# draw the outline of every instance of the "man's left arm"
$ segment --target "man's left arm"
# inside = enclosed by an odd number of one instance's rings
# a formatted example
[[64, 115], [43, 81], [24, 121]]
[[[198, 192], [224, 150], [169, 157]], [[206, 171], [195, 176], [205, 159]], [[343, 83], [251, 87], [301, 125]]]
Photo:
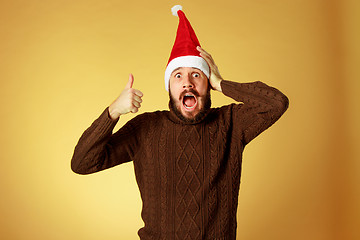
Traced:
[[281, 92], [277, 89], [269, 86], [264, 83], [259, 81], [247, 83], [241, 83], [223, 80], [221, 83], [222, 91], [226, 96], [230, 97], [239, 102], [244, 104], [237, 104], [233, 106], [233, 117], [235, 121], [239, 123], [238, 127], [241, 132], [243, 144], [246, 144], [272, 125], [282, 116], [287, 109], [289, 104], [288, 98]]
[[248, 83], [241, 83], [223, 80], [215, 63], [211, 55], [198, 46], [198, 51], [200, 52], [200, 56], [204, 58], [208, 64], [211, 71], [209, 81], [213, 90], [219, 91], [239, 102], [244, 104], [237, 105], [234, 111], [234, 115], [235, 119], [241, 119], [241, 127], [242, 137], [244, 144], [248, 143], [254, 138], [273, 124], [279, 119], [288, 108], [289, 102], [288, 98], [281, 92], [277, 89], [269, 86], [259, 81]]

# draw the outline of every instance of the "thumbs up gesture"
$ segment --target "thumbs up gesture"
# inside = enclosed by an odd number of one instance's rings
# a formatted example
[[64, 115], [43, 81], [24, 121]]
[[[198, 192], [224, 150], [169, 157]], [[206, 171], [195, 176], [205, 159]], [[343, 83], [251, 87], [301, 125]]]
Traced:
[[116, 119], [120, 117], [120, 115], [126, 114], [130, 112], [134, 113], [138, 112], [138, 110], [141, 106], [142, 99], [140, 98], [144, 95], [141, 91], [132, 88], [134, 80], [134, 78], [132, 74], [130, 74], [129, 79], [124, 89], [119, 96], [109, 107], [109, 114], [111, 118], [115, 120]]

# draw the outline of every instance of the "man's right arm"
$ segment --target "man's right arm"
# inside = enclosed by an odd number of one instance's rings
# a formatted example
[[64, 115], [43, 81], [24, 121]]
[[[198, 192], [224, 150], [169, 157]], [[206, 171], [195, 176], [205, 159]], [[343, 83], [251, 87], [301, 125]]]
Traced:
[[103, 170], [131, 160], [134, 154], [137, 144], [138, 144], [136, 134], [130, 122], [126, 124], [115, 135], [111, 134], [120, 116], [127, 113], [131, 112], [135, 113], [140, 108], [142, 93], [138, 90], [132, 88], [134, 80], [133, 76], [131, 73], [128, 83], [117, 99], [101, 114], [99, 118], [95, 120], [91, 126], [84, 132], [75, 148], [71, 163], [71, 167], [74, 172], [81, 174], [89, 174]]
[[[118, 120], [113, 120], [110, 118], [107, 107], [103, 112], [81, 136], [75, 148], [71, 162], [71, 168], [75, 173], [82, 174], [88, 174], [97, 172], [114, 166], [126, 162], [130, 161], [130, 157], [124, 148], [120, 149], [116, 146], [117, 144], [111, 141], [112, 132]], [[123, 127], [123, 132], [126, 132], [126, 128]]]

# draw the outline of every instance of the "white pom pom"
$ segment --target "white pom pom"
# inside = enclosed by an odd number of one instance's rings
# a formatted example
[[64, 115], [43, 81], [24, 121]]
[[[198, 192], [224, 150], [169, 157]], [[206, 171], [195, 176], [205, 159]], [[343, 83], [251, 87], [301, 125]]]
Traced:
[[176, 5], [171, 8], [172, 13], [174, 16], [178, 16], [177, 12], [179, 11], [177, 10], [182, 10], [182, 6], [180, 5]]

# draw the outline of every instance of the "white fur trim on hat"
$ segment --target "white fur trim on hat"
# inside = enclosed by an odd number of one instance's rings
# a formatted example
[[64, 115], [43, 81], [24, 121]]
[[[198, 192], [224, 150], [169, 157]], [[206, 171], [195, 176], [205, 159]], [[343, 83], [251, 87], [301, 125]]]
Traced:
[[165, 87], [167, 91], [169, 91], [168, 86], [169, 88], [169, 83], [170, 77], [173, 71], [178, 68], [181, 67], [191, 67], [196, 68], [200, 70], [209, 78], [210, 74], [210, 69], [207, 63], [202, 57], [196, 56], [183, 56], [175, 58], [174, 59], [170, 61], [165, 71]]

